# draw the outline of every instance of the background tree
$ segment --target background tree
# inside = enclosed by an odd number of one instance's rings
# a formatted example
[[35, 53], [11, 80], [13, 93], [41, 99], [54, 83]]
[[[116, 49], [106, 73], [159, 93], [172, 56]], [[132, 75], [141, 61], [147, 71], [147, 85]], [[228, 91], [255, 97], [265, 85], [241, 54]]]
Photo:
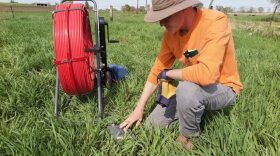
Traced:
[[274, 20], [275, 14], [277, 10], [280, 5], [280, 0], [270, 0], [275, 6], [275, 8], [271, 19], [269, 27], [271, 28], [272, 23]]
[[216, 10], [220, 11], [226, 14], [229, 13], [233, 13], [234, 11], [234, 9], [230, 7], [218, 6], [216, 6]]
[[216, 7], [216, 11], [217, 10], [222, 12], [224, 9], [224, 7], [222, 6], [217, 5]]
[[267, 8], [267, 12], [271, 12], [271, 8]]
[[258, 7], [258, 11], [259, 13], [263, 13], [264, 9], [263, 7]]
[[133, 6], [131, 6], [127, 4], [125, 4], [125, 5], [121, 7], [121, 10], [125, 12], [128, 11], [126, 12], [132, 11], [136, 11], [136, 8]]
[[234, 9], [230, 7], [225, 7], [224, 10], [225, 13], [233, 13], [234, 11]]
[[127, 4], [123, 5], [125, 6], [122, 6], [121, 10], [124, 11], [131, 11], [131, 6]]
[[257, 10], [253, 7], [250, 7], [249, 11], [247, 12], [251, 13], [255, 13], [256, 11]]
[[199, 3], [201, 4], [196, 5], [196, 7], [201, 8], [205, 7], [204, 6], [203, 3]]
[[145, 6], [140, 6], [138, 9], [139, 12], [145, 12], [146, 9]]
[[245, 7], [240, 7], [239, 10], [240, 13], [244, 13], [246, 11]]
[[263, 13], [264, 9], [263, 7], [258, 7], [258, 11], [259, 13]]

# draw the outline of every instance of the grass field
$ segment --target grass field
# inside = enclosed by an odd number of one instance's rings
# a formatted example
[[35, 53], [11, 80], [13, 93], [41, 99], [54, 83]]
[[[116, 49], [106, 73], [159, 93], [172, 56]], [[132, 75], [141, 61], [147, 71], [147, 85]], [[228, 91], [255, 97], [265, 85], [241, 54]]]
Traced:
[[[232, 108], [216, 112], [207, 112], [202, 123], [202, 133], [200, 137], [193, 140], [195, 145], [193, 151], [185, 151], [174, 141], [178, 134], [178, 123], [173, 129], [154, 129], [143, 124], [137, 129], [132, 129], [138, 140], [127, 139], [122, 141], [113, 141], [107, 132], [106, 127], [113, 122], [120, 123], [133, 110], [138, 99], [150, 68], [158, 52], [163, 30], [156, 24], [147, 24], [143, 22], [143, 14], [133, 14], [115, 13], [114, 22], [110, 22], [110, 28], [111, 38], [121, 40], [119, 44], [108, 44], [108, 63], [113, 63], [125, 66], [129, 72], [128, 78], [105, 92], [105, 118], [101, 121], [95, 118], [97, 114], [97, 103], [92, 96], [74, 97], [66, 112], [58, 118], [54, 117], [53, 110], [53, 101], [55, 85], [55, 66], [52, 62], [53, 58], [52, 23], [51, 13], [15, 13], [14, 20], [9, 12], [1, 12], [0, 17], [0, 113], [0, 155], [107, 155], [216, 155], [251, 156], [260, 155], [275, 156], [280, 155], [280, 82], [279, 45], [280, 37], [272, 37], [237, 27], [233, 32], [240, 75], [245, 88]], [[153, 97], [146, 108], [144, 118], [148, 116], [154, 106]], [[232, 17], [232, 22], [238, 22], [243, 20]]]

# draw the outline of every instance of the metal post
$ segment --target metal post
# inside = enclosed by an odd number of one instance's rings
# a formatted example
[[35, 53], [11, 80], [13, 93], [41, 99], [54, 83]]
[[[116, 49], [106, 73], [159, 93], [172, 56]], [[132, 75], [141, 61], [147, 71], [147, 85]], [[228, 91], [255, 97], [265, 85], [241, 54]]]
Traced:
[[113, 21], [113, 7], [114, 6], [110, 5], [110, 21]]
[[269, 25], [269, 29], [273, 28], [271, 27], [274, 20], [275, 15], [278, 7], [278, 5], [276, 5], [274, 11]]
[[147, 3], [147, 0], [146, 1], [146, 11], [147, 13], [150, 9], [150, 4]]
[[14, 19], [14, 13], [11, 5], [10, 8], [10, 9], [12, 13]]
[[212, 5], [214, 0], [211, 0], [210, 4], [209, 5], [209, 9], [213, 9], [213, 6]]
[[56, 73], [56, 87], [55, 91], [54, 104], [54, 112], [57, 117], [58, 113], [58, 108], [59, 102], [58, 104], [59, 94], [59, 90], [60, 84], [59, 86], [59, 81], [58, 70]]
[[138, 15], [138, 12], [139, 0], [137, 0], [137, 5], [136, 12]]

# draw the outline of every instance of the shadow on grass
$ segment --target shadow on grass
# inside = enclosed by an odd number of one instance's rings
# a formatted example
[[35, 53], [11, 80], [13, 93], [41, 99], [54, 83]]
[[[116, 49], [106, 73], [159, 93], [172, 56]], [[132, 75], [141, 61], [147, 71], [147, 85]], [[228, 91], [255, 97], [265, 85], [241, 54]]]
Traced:
[[235, 107], [234, 106], [235, 105], [230, 106], [226, 108], [219, 110], [212, 111], [208, 110], [205, 110], [205, 111], [201, 119], [201, 123], [200, 125], [201, 131], [203, 134], [204, 129], [208, 123], [209, 123], [214, 120], [214, 118], [218, 117], [219, 116], [225, 117], [229, 117], [230, 115], [231, 110]]
[[[98, 94], [97, 85], [96, 85], [91, 92], [88, 93], [83, 95], [77, 95], [71, 96], [60, 93], [61, 94], [60, 97], [61, 100], [59, 110], [60, 111], [61, 111], [63, 115], [70, 107], [72, 102], [73, 97], [78, 98], [76, 99], [80, 102], [79, 103], [78, 105], [83, 104], [93, 103], [94, 105], [94, 107], [98, 108]], [[122, 80], [116, 83], [113, 83], [109, 86], [102, 85], [102, 94], [103, 92], [102, 99], [102, 104], [104, 112], [103, 117], [105, 117], [109, 115], [110, 110], [115, 108], [116, 107], [120, 107], [117, 105], [109, 105], [112, 101], [113, 100], [114, 101], [116, 95], [118, 95], [123, 84], [125, 85], [126, 81], [124, 80]], [[127, 101], [131, 100], [133, 96], [136, 96], [136, 93], [124, 93], [127, 94], [127, 95], [124, 100]], [[80, 109], [76, 106], [72, 105], [71, 110], [74, 111], [74, 112], [79, 110]], [[96, 82], [93, 84], [97, 84]]]

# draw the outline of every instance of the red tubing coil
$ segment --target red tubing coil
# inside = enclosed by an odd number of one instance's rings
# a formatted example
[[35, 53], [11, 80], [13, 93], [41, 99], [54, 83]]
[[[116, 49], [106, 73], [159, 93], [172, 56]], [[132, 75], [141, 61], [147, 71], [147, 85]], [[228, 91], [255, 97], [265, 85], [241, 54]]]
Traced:
[[[86, 35], [88, 35], [88, 48], [92, 48], [92, 42], [90, 26], [87, 9], [81, 4], [76, 3], [74, 4], [61, 4], [57, 6], [54, 14], [53, 23], [53, 27], [54, 49], [55, 57], [54, 62], [56, 65], [61, 86], [64, 92], [69, 95], [79, 95], [87, 93], [93, 90], [94, 84], [93, 58], [93, 54], [89, 52], [85, 52], [86, 44]], [[87, 34], [86, 31], [86, 23], [87, 25]], [[88, 22], [85, 21], [88, 17]]]

